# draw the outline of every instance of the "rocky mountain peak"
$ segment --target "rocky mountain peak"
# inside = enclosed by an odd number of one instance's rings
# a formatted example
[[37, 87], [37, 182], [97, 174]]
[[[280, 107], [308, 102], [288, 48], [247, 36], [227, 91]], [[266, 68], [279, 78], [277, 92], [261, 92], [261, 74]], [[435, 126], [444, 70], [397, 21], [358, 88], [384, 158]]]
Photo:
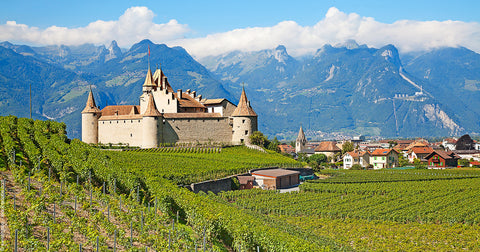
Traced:
[[112, 60], [110, 59], [118, 58], [122, 56], [122, 52], [120, 48], [118, 46], [117, 42], [114, 40], [113, 40], [108, 48], [108, 53], [105, 57], [105, 61]]

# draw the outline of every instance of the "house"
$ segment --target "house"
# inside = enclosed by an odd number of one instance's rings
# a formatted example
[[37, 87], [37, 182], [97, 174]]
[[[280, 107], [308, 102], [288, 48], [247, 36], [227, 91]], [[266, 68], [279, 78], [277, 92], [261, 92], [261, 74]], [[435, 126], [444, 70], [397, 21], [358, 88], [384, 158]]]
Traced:
[[427, 160], [427, 164], [429, 168], [437, 168], [456, 167], [458, 164], [458, 159], [460, 159], [460, 156], [451, 151], [445, 151], [435, 150], [424, 158]]
[[353, 151], [351, 152], [347, 152], [343, 157], [343, 168], [345, 169], [349, 169], [355, 164], [359, 164], [363, 167], [367, 167], [369, 165], [369, 161], [370, 153], [367, 151]]
[[407, 157], [410, 163], [413, 163], [415, 159], [419, 159], [420, 161], [424, 162], [428, 161], [425, 158], [427, 155], [434, 151], [433, 148], [426, 146], [422, 147], [414, 147], [409, 150], [408, 153]]
[[251, 189], [252, 189], [254, 184], [255, 178], [256, 177], [250, 176], [237, 176], [237, 178], [239, 182], [240, 187], [239, 188], [240, 190]]
[[327, 156], [328, 157], [333, 158], [337, 153], [341, 153], [341, 149], [336, 145], [336, 142], [332, 141], [323, 141], [325, 142], [321, 142], [314, 150], [316, 155], [317, 154], [323, 154]]
[[295, 148], [293, 146], [283, 143], [281, 144], [279, 144], [278, 147], [279, 148], [281, 153], [285, 153], [290, 154], [295, 153]]
[[398, 165], [398, 153], [393, 149], [376, 149], [370, 154], [370, 158], [369, 160], [374, 169], [391, 168], [397, 167]]
[[456, 149], [456, 144], [458, 139], [454, 138], [446, 138], [442, 143], [443, 146], [446, 151], [451, 150], [449, 151], [454, 150]]
[[263, 189], [268, 189], [273, 190], [291, 187], [295, 185], [299, 184], [299, 178], [300, 172], [291, 170], [281, 169], [267, 169], [263, 170], [258, 170], [250, 173], [255, 178], [255, 182]]

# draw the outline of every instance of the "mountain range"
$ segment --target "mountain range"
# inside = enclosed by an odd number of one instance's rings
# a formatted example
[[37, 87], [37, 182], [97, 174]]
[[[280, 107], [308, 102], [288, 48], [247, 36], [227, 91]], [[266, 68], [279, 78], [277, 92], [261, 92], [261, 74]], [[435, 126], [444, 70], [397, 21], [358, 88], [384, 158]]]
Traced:
[[120, 49], [114, 40], [109, 47], [92, 45], [31, 47], [4, 42], [0, 44], [0, 115], [13, 114], [19, 116], [29, 116], [29, 86], [32, 88], [33, 118], [58, 120], [66, 122], [69, 136], [79, 138], [81, 127], [80, 113], [84, 106], [89, 88], [93, 88], [97, 104], [101, 107], [114, 104], [137, 104], [148, 65], [162, 68], [174, 89], [191, 89], [208, 98], [224, 97], [236, 104], [242, 87], [246, 89], [248, 98], [259, 117], [259, 130], [270, 136], [277, 136], [281, 139], [292, 139], [301, 124], [311, 138], [325, 138], [334, 133], [345, 135], [365, 135], [389, 137], [419, 137], [457, 135], [465, 133], [474, 134], [480, 132], [480, 55], [466, 48], [442, 48], [430, 51], [400, 55], [394, 45], [387, 45], [381, 48], [370, 48], [352, 41], [336, 45], [325, 45], [314, 54], [297, 59], [289, 55], [286, 48], [281, 45], [274, 49], [251, 52], [232, 52], [216, 56], [210, 56], [196, 60], [180, 47], [171, 47], [144, 40], [127, 49]]

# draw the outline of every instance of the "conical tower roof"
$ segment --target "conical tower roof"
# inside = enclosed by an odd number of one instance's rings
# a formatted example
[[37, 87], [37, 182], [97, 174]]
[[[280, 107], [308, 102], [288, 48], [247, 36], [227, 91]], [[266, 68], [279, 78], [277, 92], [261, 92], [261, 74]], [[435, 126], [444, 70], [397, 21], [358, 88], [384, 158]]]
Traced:
[[257, 116], [252, 107], [251, 107], [247, 98], [246, 95], [244, 88], [242, 88], [242, 93], [237, 107], [233, 113], [232, 112], [232, 116]]
[[144, 86], [153, 86], [155, 85], [153, 79], [152, 73], [150, 69], [149, 67], [145, 81], [143, 85]]
[[86, 107], [84, 109], [81, 113], [97, 113], [101, 111], [96, 107], [96, 106], [92, 91], [91, 89], [90, 89], [87, 101], [86, 103]]
[[157, 68], [153, 75], [153, 83], [157, 86], [159, 86], [161, 83], [162, 76], [163, 74], [161, 70]]
[[147, 108], [143, 115], [144, 116], [161, 116], [161, 114], [156, 108], [155, 103], [153, 97], [154, 96], [150, 93], [149, 92], [148, 97]]
[[302, 126], [301, 126], [297, 137], [297, 141], [302, 141], [306, 140], [304, 132]]

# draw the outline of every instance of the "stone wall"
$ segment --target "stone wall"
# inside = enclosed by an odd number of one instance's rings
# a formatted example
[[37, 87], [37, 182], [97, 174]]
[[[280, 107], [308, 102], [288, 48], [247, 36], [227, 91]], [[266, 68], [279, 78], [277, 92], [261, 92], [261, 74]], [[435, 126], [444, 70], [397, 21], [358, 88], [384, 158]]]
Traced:
[[216, 143], [231, 143], [232, 135], [232, 129], [229, 123], [229, 117], [221, 117], [219, 118], [185, 118], [165, 119], [165, 123], [163, 125], [163, 141], [167, 143], [177, 142], [180, 143], [197, 143], [195, 142], [205, 143], [209, 142]]
[[102, 120], [98, 122], [98, 139], [99, 143], [105, 143], [103, 144], [111, 143], [115, 144], [119, 143], [128, 144], [131, 146], [142, 146], [142, 132], [143, 134], [142, 125], [142, 119], [133, 119], [131, 120]]
[[230, 191], [232, 188], [232, 182], [231, 177], [221, 179], [217, 180], [212, 180], [196, 183], [190, 185], [190, 189], [195, 193], [197, 193], [201, 191], [205, 192], [209, 192], [210, 191], [216, 194], [222, 191]]

